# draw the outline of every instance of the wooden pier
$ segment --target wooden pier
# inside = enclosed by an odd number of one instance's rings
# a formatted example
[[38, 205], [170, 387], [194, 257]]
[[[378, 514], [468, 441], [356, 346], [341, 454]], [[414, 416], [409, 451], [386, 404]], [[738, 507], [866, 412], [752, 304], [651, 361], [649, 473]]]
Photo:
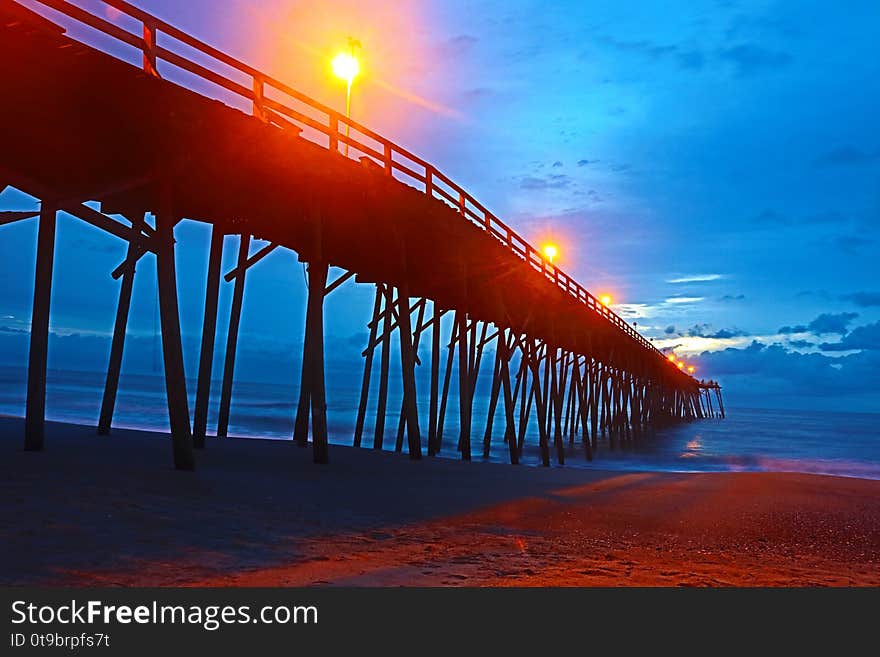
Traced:
[[[0, 191], [10, 185], [41, 200], [29, 367], [25, 448], [38, 451], [43, 445], [48, 330], [57, 212], [68, 213], [126, 242], [127, 257], [111, 274], [120, 281], [119, 301], [97, 433], [111, 433], [136, 264], [143, 257], [156, 257], [165, 379], [175, 467], [193, 469], [196, 449], [205, 448], [220, 285], [234, 285], [215, 436], [227, 436], [240, 320], [248, 271], [275, 248], [293, 250], [308, 267], [308, 293], [300, 389], [293, 438], [301, 446], [311, 441], [315, 463], [329, 461], [325, 369], [324, 299], [347, 280], [375, 287], [373, 311], [366, 328], [362, 386], [353, 442], [382, 449], [386, 435], [394, 435], [395, 448], [416, 460], [454, 441], [463, 459], [488, 454], [493, 441], [505, 443], [511, 464], [521, 461], [528, 426], [537, 426], [542, 464], [564, 463], [567, 445], [580, 443], [584, 457], [592, 460], [600, 444], [634, 441], [652, 426], [724, 414], [719, 385], [701, 383], [676, 367], [646, 339], [432, 164], [340, 113], [121, 0], [102, 1], [140, 26], [135, 33], [64, 0], [35, 0], [39, 15], [12, 0], [0, 0], [0, 81], [10, 93], [0, 103], [4, 138], [0, 155]], [[175, 266], [175, 227], [183, 218], [212, 224], [201, 349], [194, 409], [190, 415], [183, 364]], [[138, 67], [65, 34], [66, 25], [86, 26], [106, 44], [108, 36], [138, 55]], [[492, 370], [488, 415], [475, 418], [474, 401], [478, 375]], [[223, 237], [238, 235], [237, 265], [224, 278], [221, 268]], [[200, 80], [199, 92], [163, 79], [163, 70], [182, 69]], [[398, 376], [404, 392], [400, 408], [389, 409], [389, 380]], [[460, 431], [455, 437], [445, 432], [446, 418], [457, 409]], [[419, 366], [430, 371], [428, 391], [416, 385]], [[247, 100], [249, 113], [217, 100]], [[7, 213], [3, 224], [33, 216], [25, 213]], [[420, 415], [418, 400], [429, 399], [427, 417]], [[201, 89], [209, 83], [218, 89], [214, 98]], [[430, 347], [426, 363], [419, 360], [420, 347]], [[269, 243], [252, 251], [252, 237]], [[331, 266], [344, 272], [330, 281]], [[385, 424], [392, 410], [398, 422]], [[367, 417], [375, 398], [375, 417]]]

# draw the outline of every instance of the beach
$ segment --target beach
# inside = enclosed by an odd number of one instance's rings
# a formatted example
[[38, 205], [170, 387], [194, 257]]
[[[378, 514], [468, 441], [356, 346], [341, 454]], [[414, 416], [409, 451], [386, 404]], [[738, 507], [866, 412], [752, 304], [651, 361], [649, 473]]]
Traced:
[[22, 452], [23, 419], [0, 418], [3, 519], [0, 529], [0, 582], [8, 585], [135, 586], [880, 586], [880, 481], [809, 474], [762, 472], [687, 473], [603, 471], [599, 460], [593, 468], [533, 467], [427, 458], [412, 463], [405, 455], [331, 445], [330, 465], [313, 465], [310, 451], [283, 441], [248, 439], [209, 440], [207, 448], [197, 454], [196, 472], [174, 472], [167, 437], [145, 431], [115, 430], [110, 437], [97, 437], [93, 427], [48, 422], [44, 453]]

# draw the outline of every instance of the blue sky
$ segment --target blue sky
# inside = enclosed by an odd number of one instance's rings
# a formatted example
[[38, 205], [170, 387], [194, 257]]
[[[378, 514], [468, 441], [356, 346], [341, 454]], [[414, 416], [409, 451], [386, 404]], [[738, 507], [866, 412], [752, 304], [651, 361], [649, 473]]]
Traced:
[[[363, 43], [364, 76], [355, 85], [353, 116], [433, 162], [534, 243], [550, 237], [561, 245], [560, 265], [595, 293], [612, 293], [617, 310], [663, 347], [674, 347], [743, 403], [880, 410], [880, 300], [876, 229], [880, 222], [880, 143], [876, 115], [880, 102], [880, 59], [877, 55], [880, 7], [876, 1], [824, 2], [802, 1], [575, 2], [471, 1], [418, 2], [208, 1], [141, 0], [140, 6], [340, 109], [344, 90], [327, 75], [328, 59], [352, 34]], [[104, 366], [117, 286], [108, 276], [124, 253], [123, 245], [69, 219], [61, 221], [53, 313], [57, 364]], [[303, 273], [292, 254], [277, 252], [262, 262], [248, 281], [241, 377], [262, 377], [278, 355], [294, 352], [302, 330]], [[29, 321], [35, 225], [25, 222], [0, 229], [0, 359], [24, 363], [23, 337]], [[184, 335], [194, 343], [200, 330], [207, 237], [205, 226], [185, 223], [179, 230]], [[370, 291], [347, 289], [330, 301], [328, 333], [354, 359], [363, 339]], [[138, 268], [131, 332], [150, 341], [155, 305], [151, 261]], [[2, 209], [34, 208], [34, 201], [9, 190], [0, 197]]]

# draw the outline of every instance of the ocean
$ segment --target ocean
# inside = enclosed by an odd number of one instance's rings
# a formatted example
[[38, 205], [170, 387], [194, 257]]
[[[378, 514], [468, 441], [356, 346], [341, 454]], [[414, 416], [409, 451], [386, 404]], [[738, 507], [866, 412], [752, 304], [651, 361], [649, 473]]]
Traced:
[[[601, 440], [593, 462], [587, 462], [579, 442], [567, 449], [566, 467], [620, 470], [689, 472], [752, 471], [800, 472], [880, 479], [880, 415], [872, 414], [738, 408], [729, 407], [726, 419], [701, 420], [661, 429], [644, 436], [637, 442], [613, 448]], [[235, 382], [229, 432], [232, 436], [289, 439], [292, 433], [297, 385]], [[104, 373], [50, 370], [47, 387], [47, 419], [79, 424], [97, 424], [104, 382]], [[114, 426], [161, 431], [168, 431], [163, 379], [160, 375], [122, 374]], [[328, 370], [328, 424], [331, 443], [351, 445], [359, 395], [359, 378], [334, 373]], [[25, 407], [26, 369], [0, 365], [0, 415], [23, 416]], [[454, 397], [450, 394], [441, 457], [457, 458], [458, 415]], [[487, 400], [479, 395], [475, 402], [472, 436], [474, 460], [481, 460]], [[399, 391], [390, 391], [384, 448], [394, 449], [400, 402]], [[540, 465], [535, 426], [527, 434], [522, 464]], [[500, 414], [488, 461], [508, 462], [507, 447], [500, 438]], [[214, 382], [209, 415], [209, 433], [216, 425], [220, 382]], [[368, 413], [363, 445], [371, 446], [375, 408]], [[189, 381], [192, 411], [195, 382]], [[427, 401], [421, 415], [427, 416]]]

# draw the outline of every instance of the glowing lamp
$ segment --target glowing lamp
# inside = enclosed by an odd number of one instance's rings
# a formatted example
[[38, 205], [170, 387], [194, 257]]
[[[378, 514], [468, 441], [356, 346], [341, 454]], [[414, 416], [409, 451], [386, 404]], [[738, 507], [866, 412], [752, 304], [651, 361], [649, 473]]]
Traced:
[[340, 53], [333, 58], [331, 65], [334, 75], [350, 84], [359, 73], [360, 67], [358, 60], [353, 54], [347, 53]]
[[603, 305], [607, 307], [611, 305], [612, 301], [612, 297], [610, 295], [606, 294], [600, 297], [600, 301]]
[[542, 252], [545, 258], [552, 264], [555, 258], [558, 254], [558, 247], [553, 244], [546, 244], [543, 248]]
[[674, 363], [676, 359], [674, 354], [670, 354], [668, 357], [668, 361]]
[[687, 369], [690, 374], [693, 374], [695, 371], [695, 367], [693, 366], [688, 366], [688, 368]]
[[682, 361], [678, 361], [677, 364], [677, 366], [679, 369], [683, 369], [684, 368], [684, 364]]

